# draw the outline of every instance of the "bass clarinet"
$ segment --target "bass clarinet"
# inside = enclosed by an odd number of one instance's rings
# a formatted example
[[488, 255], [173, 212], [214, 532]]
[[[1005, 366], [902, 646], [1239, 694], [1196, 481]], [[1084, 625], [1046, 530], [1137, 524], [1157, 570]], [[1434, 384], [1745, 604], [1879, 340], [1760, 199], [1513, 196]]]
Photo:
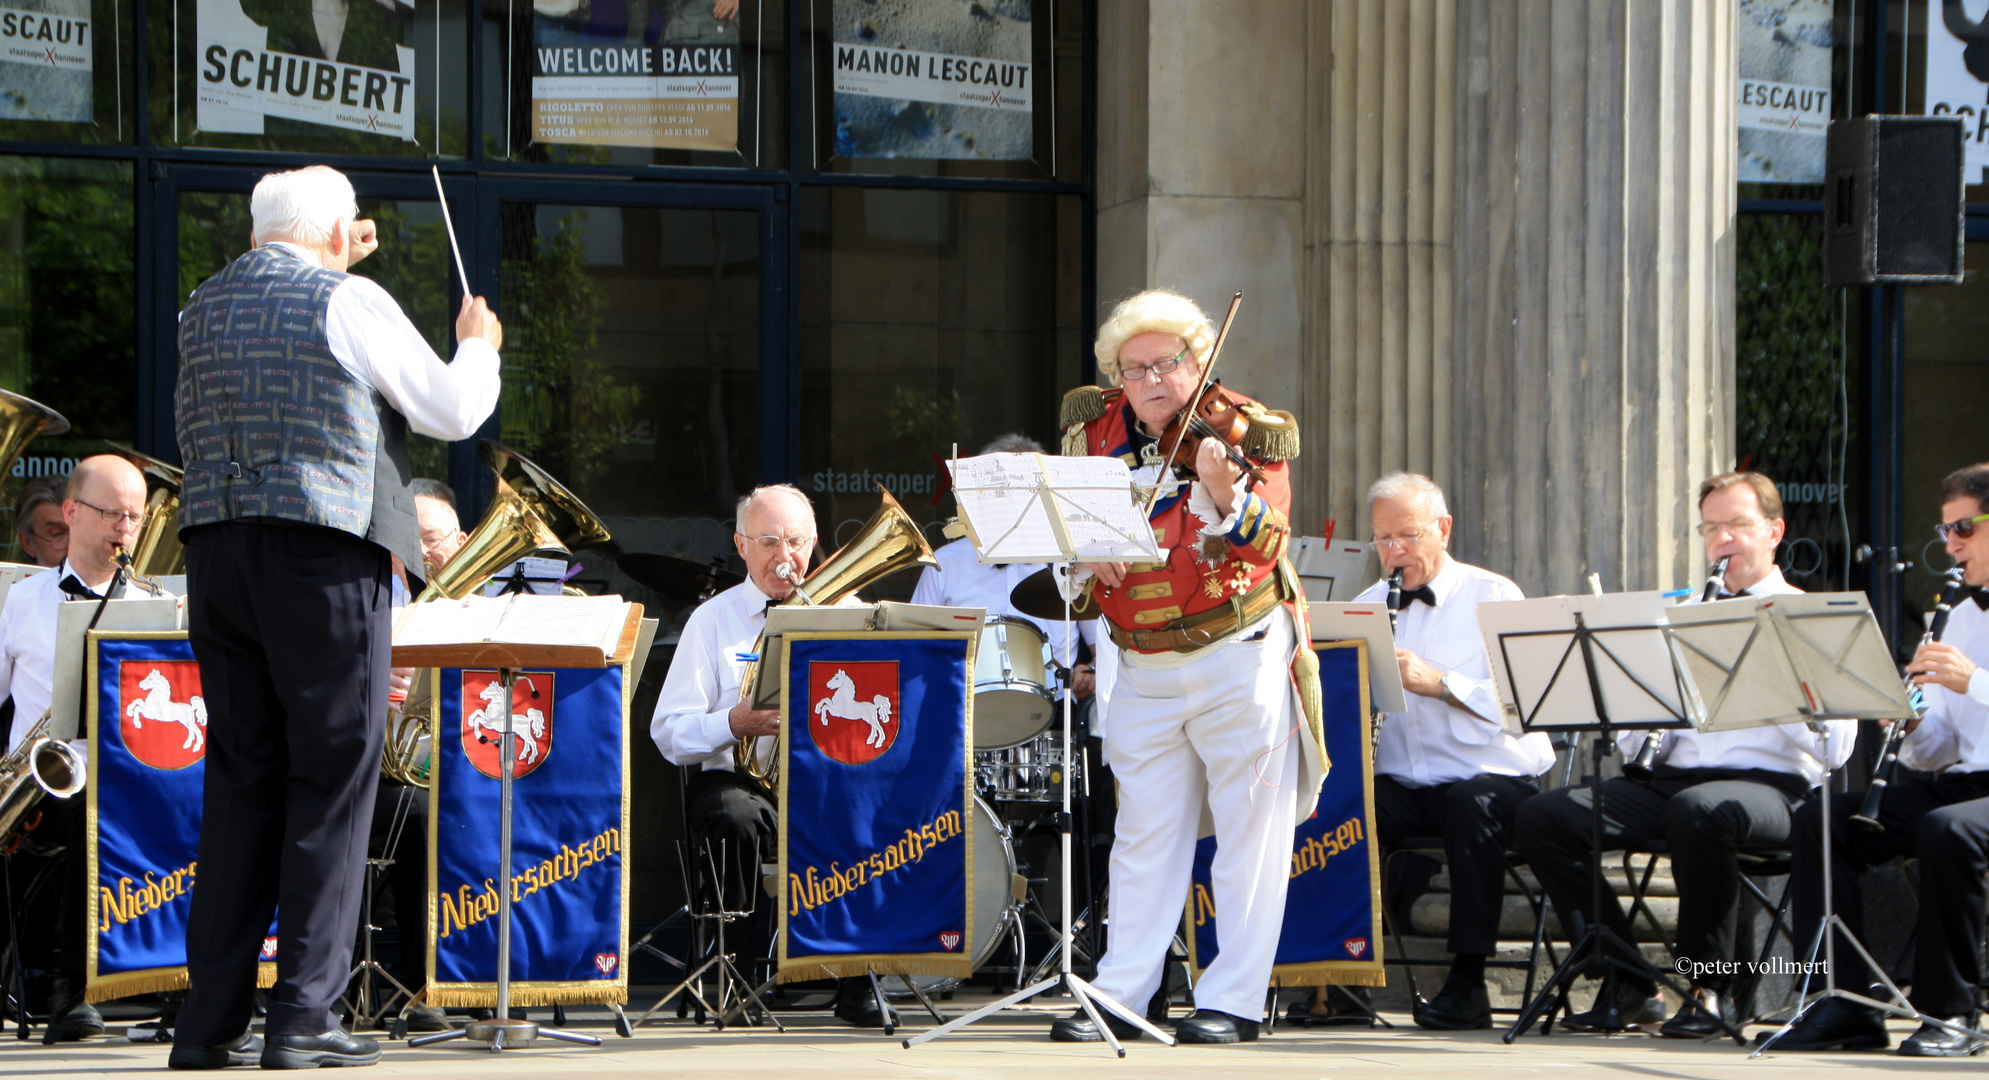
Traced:
[[[1872, 781], [1860, 809], [1849, 821], [1870, 833], [1884, 830], [1879, 818], [1885, 792], [1898, 768], [1898, 754], [1909, 726], [1906, 721], [1894, 721], [1889, 725]], [[1960, 598], [1966, 586], [1962, 567], [1954, 567], [1947, 572], [1948, 583], [1941, 592], [1931, 621], [1919, 644], [1920, 648], [1941, 639], [1949, 619], [1952, 607]], [[1920, 689], [1908, 678], [1908, 687], [1914, 701], [1916, 712], [1924, 717]]]
[[[1648, 732], [1639, 752], [1633, 760], [1625, 763], [1622, 770], [1624, 775], [1637, 782], [1648, 783], [1653, 779], [1657, 759], [1663, 744], [1666, 732], [1660, 729]], [[1712, 601], [1720, 592], [1731, 556], [1723, 556], [1711, 565], [1700, 599], [1701, 603]]]

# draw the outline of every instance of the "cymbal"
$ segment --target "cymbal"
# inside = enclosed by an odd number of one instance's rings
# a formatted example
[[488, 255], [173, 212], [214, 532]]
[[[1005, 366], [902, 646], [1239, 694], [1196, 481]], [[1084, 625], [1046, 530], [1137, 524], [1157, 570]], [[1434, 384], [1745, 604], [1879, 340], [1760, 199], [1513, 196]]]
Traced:
[[669, 600], [686, 603], [699, 602], [744, 580], [742, 576], [727, 570], [718, 559], [705, 563], [652, 553], [633, 552], [616, 555], [615, 563], [626, 575]]
[[[1017, 611], [1034, 618], [1061, 621], [1065, 618], [1065, 603], [1053, 579], [1051, 569], [1045, 568], [1020, 582], [1011, 593], [1010, 603]], [[1098, 617], [1098, 611], [1088, 595], [1084, 606], [1073, 606], [1071, 617], [1078, 620], [1086, 620]]]

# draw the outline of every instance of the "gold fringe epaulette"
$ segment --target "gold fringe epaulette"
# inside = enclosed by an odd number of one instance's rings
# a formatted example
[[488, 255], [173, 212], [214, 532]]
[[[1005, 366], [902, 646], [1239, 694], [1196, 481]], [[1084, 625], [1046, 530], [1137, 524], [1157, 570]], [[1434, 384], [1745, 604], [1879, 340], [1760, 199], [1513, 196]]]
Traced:
[[1105, 416], [1109, 408], [1107, 391], [1095, 385], [1079, 386], [1068, 392], [1062, 400], [1058, 425], [1060, 429], [1067, 430], [1073, 425], [1085, 424]]
[[1295, 416], [1283, 410], [1267, 410], [1261, 414], [1253, 417], [1239, 449], [1250, 458], [1270, 462], [1290, 460], [1298, 456], [1300, 451], [1300, 438]]

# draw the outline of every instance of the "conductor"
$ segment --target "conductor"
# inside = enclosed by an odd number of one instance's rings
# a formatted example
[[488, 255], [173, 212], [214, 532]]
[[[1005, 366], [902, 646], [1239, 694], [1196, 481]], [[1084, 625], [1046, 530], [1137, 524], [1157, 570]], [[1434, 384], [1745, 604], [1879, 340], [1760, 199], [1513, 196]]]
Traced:
[[[198, 869], [187, 934], [190, 987], [169, 1061], [172, 1068], [366, 1066], [380, 1059], [375, 1041], [342, 1031], [330, 1010], [347, 982], [388, 707], [392, 561], [422, 565], [406, 433], [457, 441], [475, 432], [499, 396], [501, 327], [481, 298], [466, 298], [456, 321], [456, 360], [443, 363], [383, 288], [346, 270], [378, 248], [374, 222], [358, 219], [353, 186], [337, 170], [315, 166], [262, 177], [251, 198], [252, 249], [195, 289], [179, 321], [180, 368], [175, 388], [176, 437], [186, 469], [179, 520], [187, 559], [190, 636], [210, 717]], [[268, 998], [265, 1047], [249, 1032], [259, 946], [279, 905], [277, 981]]]

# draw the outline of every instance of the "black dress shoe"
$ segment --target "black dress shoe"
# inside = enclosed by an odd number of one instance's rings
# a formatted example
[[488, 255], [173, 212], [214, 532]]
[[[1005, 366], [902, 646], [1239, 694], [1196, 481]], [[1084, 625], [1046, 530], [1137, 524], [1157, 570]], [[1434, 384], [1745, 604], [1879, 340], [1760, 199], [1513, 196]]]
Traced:
[[1660, 1024], [1667, 1018], [1662, 998], [1616, 980], [1606, 992], [1613, 994], [1616, 1016], [1612, 1025], [1603, 998], [1599, 995], [1595, 1006], [1581, 1013], [1571, 1014], [1560, 1020], [1560, 1026], [1570, 1031], [1619, 1031], [1644, 1025]]
[[44, 1033], [44, 1044], [71, 1041], [79, 1041], [105, 1034], [106, 1029], [101, 1014], [90, 1004], [84, 1001], [82, 992], [68, 993], [64, 980], [60, 995], [52, 1001], [49, 1021]]
[[[1793, 1051], [1855, 1050], [1884, 1049], [1890, 1045], [1882, 1015], [1876, 1010], [1837, 998], [1825, 998], [1816, 1005], [1779, 1039], [1774, 1040], [1771, 1049]], [[1776, 1033], [1770, 1032], [1755, 1036], [1755, 1045], [1765, 1045]]]
[[1698, 987], [1693, 990], [1693, 998], [1685, 1002], [1676, 1013], [1660, 1027], [1659, 1034], [1665, 1037], [1702, 1039], [1721, 1035], [1725, 1033], [1718, 1020], [1726, 1017], [1727, 1006], [1721, 993], [1708, 988]]
[[1181, 1044], [1227, 1044], [1256, 1041], [1259, 1035], [1259, 1021], [1246, 1019], [1212, 1009], [1197, 1009], [1191, 1016], [1176, 1023], [1175, 1031], [1176, 1041]]
[[887, 1013], [889, 1026], [896, 1027], [900, 1021], [897, 1013], [887, 1005], [881, 1011], [875, 995], [870, 989], [866, 978], [860, 991], [852, 990], [838, 992], [833, 1014], [839, 1019], [859, 1028], [881, 1028], [887, 1026]]
[[1295, 1002], [1288, 1009], [1284, 1020], [1293, 1026], [1306, 1028], [1350, 1026], [1373, 1027], [1377, 1021], [1372, 1013], [1372, 999], [1369, 990], [1362, 986], [1351, 987], [1332, 985], [1319, 988], [1312, 998]]
[[298, 1069], [324, 1067], [370, 1066], [379, 1063], [381, 1052], [377, 1042], [370, 1038], [335, 1029], [321, 1036], [273, 1035], [268, 1037], [259, 1063], [263, 1069]]
[[[1069, 1016], [1057, 1020], [1051, 1025], [1050, 1036], [1053, 1041], [1087, 1043], [1103, 1041], [1103, 1037], [1081, 1006]], [[1108, 1011], [1101, 1009], [1101, 1014], [1113, 1036], [1122, 1042], [1137, 1040], [1144, 1036], [1143, 1030]]]
[[1482, 977], [1448, 979], [1433, 1000], [1416, 1004], [1411, 1013], [1417, 1026], [1429, 1030], [1455, 1031], [1491, 1028], [1491, 1015], [1488, 992]]
[[169, 1053], [168, 1066], [173, 1069], [196, 1070], [217, 1069], [232, 1066], [258, 1066], [265, 1048], [263, 1040], [246, 1031], [241, 1036], [224, 1046], [208, 1047], [176, 1042]]
[[[1935, 1024], [1925, 1023], [1921, 1028], [1902, 1042], [1897, 1053], [1906, 1056], [1948, 1057], [1965, 1057], [1981, 1052], [1985, 1045], [1967, 1036], [1956, 1034]], [[1969, 1027], [1973, 1018], [1967, 1014], [1941, 1018], [1958, 1026]]]

